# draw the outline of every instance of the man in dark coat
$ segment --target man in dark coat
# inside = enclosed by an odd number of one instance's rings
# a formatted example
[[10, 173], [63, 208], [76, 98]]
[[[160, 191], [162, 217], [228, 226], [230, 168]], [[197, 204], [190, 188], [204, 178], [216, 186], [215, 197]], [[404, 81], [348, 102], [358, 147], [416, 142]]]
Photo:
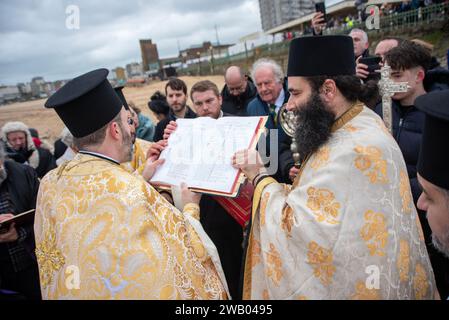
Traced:
[[188, 97], [187, 92], [187, 87], [184, 81], [177, 78], [171, 78], [167, 83], [165, 87], [165, 93], [167, 98], [167, 102], [170, 108], [169, 112], [168, 117], [160, 121], [156, 126], [154, 137], [154, 142], [162, 140], [164, 134], [164, 130], [170, 121], [175, 121], [179, 118], [195, 118], [196, 114], [187, 106], [187, 101]]
[[257, 92], [251, 78], [243, 74], [242, 69], [236, 66], [231, 66], [226, 70], [225, 77], [225, 85], [222, 90], [221, 94], [223, 99], [222, 108], [223, 112], [236, 116], [247, 116], [247, 106], [252, 99], [256, 96]]
[[56, 163], [54, 158], [50, 151], [44, 148], [36, 147], [33, 141], [28, 127], [23, 122], [7, 122], [2, 128], [2, 139], [9, 157], [17, 162], [27, 164], [34, 168], [39, 178], [41, 178], [48, 172], [56, 167]]
[[[0, 299], [10, 299], [19, 295], [29, 299], [40, 299], [40, 293], [39, 276], [36, 258], [34, 252], [35, 247], [33, 225], [33, 218], [29, 222], [20, 226], [11, 225], [6, 229], [0, 230]], [[0, 222], [13, 216], [35, 208], [36, 201], [39, 185], [39, 181], [34, 170], [30, 167], [10, 160], [6, 160], [5, 155], [5, 151], [0, 146]], [[13, 291], [16, 295], [12, 295]]]

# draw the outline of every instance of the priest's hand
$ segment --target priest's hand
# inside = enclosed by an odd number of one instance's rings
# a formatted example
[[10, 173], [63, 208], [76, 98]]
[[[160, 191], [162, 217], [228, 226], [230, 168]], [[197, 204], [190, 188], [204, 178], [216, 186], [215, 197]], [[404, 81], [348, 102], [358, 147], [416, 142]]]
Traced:
[[266, 172], [266, 168], [264, 166], [260, 156], [257, 150], [253, 150], [245, 149], [235, 153], [231, 160], [234, 168], [242, 170], [246, 177], [252, 182], [253, 180], [258, 174]]
[[359, 61], [362, 57], [361, 55], [356, 61], [356, 76], [360, 79], [366, 79], [369, 75], [368, 66], [365, 64], [359, 63]]
[[299, 169], [294, 166], [289, 170], [289, 177], [292, 182], [293, 182], [296, 177], [298, 174], [299, 173]]
[[149, 149], [148, 150], [146, 155], [146, 159], [151, 159], [149, 158], [158, 159], [159, 157], [161, 152], [165, 149], [168, 144], [166, 140], [160, 140], [160, 141], [153, 143]]
[[183, 204], [192, 203], [197, 204], [199, 205], [201, 198], [202, 194], [193, 192], [187, 188], [187, 184], [183, 183], [181, 185], [181, 199]]
[[[18, 237], [18, 234], [14, 223], [12, 223], [5, 233], [0, 232], [0, 243], [5, 243], [17, 241]], [[0, 217], [0, 222], [7, 220], [15, 216], [12, 214], [1, 214]]]
[[158, 166], [159, 166], [164, 163], [165, 159], [158, 159], [154, 156], [149, 158], [148, 158], [146, 162], [145, 167], [142, 173], [142, 177], [143, 177], [145, 181], [149, 181], [153, 176]]
[[170, 121], [169, 123], [164, 130], [164, 132], [163, 139], [166, 140], [170, 137], [171, 134], [175, 131], [177, 127], [177, 123], [174, 121]]
[[324, 14], [321, 12], [316, 12], [313, 17], [311, 23], [312, 27], [314, 30], [316, 35], [320, 35], [325, 28], [326, 26], [326, 24], [324, 20]]

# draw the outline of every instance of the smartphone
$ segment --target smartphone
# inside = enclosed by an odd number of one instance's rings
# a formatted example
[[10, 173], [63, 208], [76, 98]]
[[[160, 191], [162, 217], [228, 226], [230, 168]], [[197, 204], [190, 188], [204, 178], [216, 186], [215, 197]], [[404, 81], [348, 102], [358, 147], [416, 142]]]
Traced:
[[315, 3], [315, 6], [316, 12], [320, 12], [323, 13], [323, 18], [325, 23], [327, 22], [326, 13], [325, 2], [317, 2], [319, 3]]
[[376, 70], [380, 70], [380, 63], [382, 60], [383, 59], [379, 56], [370, 56], [368, 57], [364, 57], [360, 58], [359, 63], [364, 64], [368, 66], [368, 70], [370, 73], [374, 73]]

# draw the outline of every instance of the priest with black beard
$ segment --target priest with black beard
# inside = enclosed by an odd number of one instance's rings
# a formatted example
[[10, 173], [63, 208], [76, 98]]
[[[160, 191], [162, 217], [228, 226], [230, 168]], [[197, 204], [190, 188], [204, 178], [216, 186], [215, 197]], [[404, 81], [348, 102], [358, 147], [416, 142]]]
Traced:
[[268, 176], [256, 151], [244, 150], [236, 153], [232, 159], [233, 165], [244, 173], [254, 186], [252, 221], [245, 261], [243, 299], [433, 299], [436, 294], [435, 282], [410, 189], [406, 168], [400, 149], [378, 116], [359, 101], [365, 89], [355, 75], [355, 63], [352, 38], [345, 36], [298, 37], [291, 42], [288, 66], [288, 89], [290, 93], [287, 109], [296, 113], [298, 119], [295, 131], [298, 149], [301, 156], [301, 167], [292, 185], [282, 184]]

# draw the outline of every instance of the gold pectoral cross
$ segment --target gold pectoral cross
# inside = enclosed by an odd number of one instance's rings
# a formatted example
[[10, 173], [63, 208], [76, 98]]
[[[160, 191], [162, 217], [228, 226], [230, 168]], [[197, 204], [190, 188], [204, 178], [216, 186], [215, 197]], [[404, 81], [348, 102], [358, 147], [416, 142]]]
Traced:
[[383, 120], [389, 132], [392, 134], [392, 104], [391, 97], [396, 93], [403, 92], [407, 92], [410, 87], [407, 82], [396, 82], [392, 81], [390, 77], [391, 73], [391, 68], [386, 62], [381, 69], [381, 79], [378, 84], [379, 89], [382, 96], [382, 106]]

